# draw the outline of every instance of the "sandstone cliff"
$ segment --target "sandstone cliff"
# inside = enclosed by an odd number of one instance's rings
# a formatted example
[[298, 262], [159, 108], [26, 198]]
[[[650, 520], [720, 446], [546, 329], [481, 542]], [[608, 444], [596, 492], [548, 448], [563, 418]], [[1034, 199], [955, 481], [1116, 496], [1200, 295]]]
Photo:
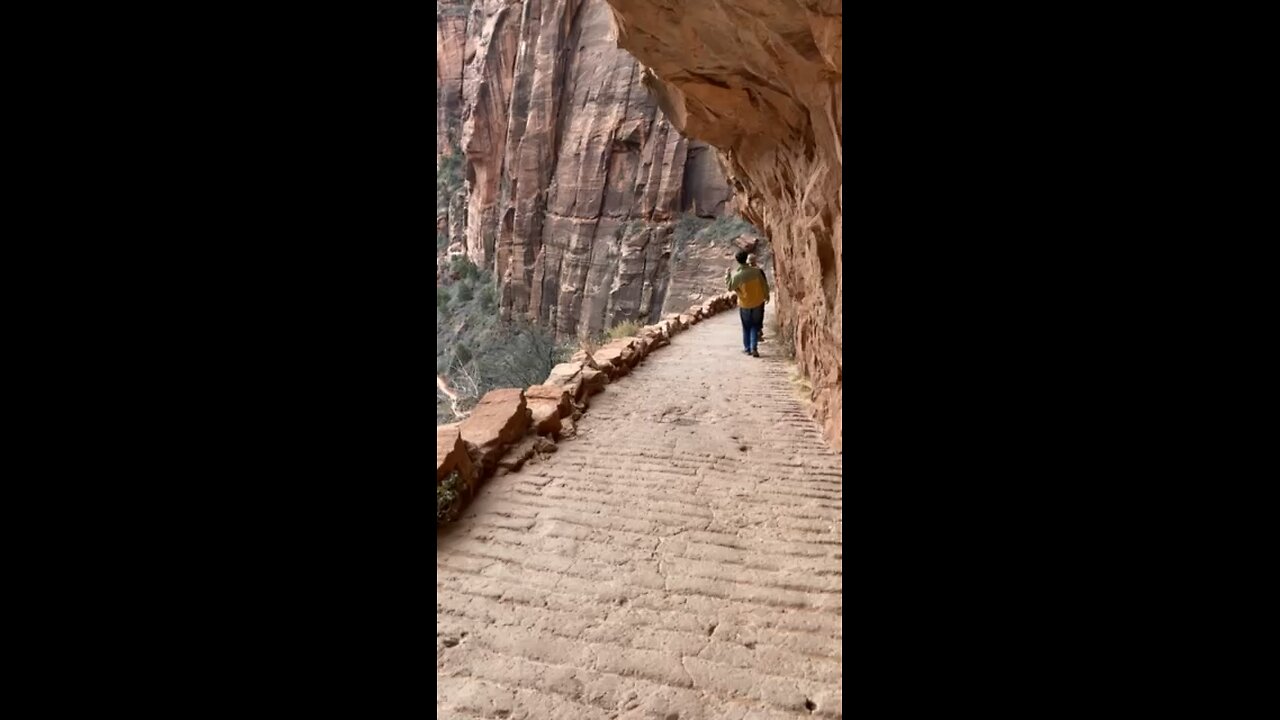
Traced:
[[[670, 296], [677, 222], [693, 214], [707, 218], [725, 214], [731, 194], [717, 153], [704, 143], [685, 139], [674, 129], [644, 85], [642, 69], [630, 54], [617, 48], [609, 8], [603, 0], [437, 0], [437, 153], [461, 155], [461, 188], [446, 188], [437, 205], [437, 233], [450, 253], [463, 254], [498, 277], [502, 317], [529, 317], [564, 337], [597, 333], [621, 320], [655, 321], [663, 314], [701, 300], [684, 293]], [[727, 242], [705, 267], [707, 278], [720, 277], [733, 248]], [[722, 289], [708, 282], [680, 281], [695, 296]]]
[[776, 306], [786, 333], [793, 335], [798, 360], [813, 383], [815, 404], [828, 436], [837, 447], [841, 445], [842, 347], [842, 180], [842, 8], [839, 0], [728, 0], [676, 3], [666, 0], [606, 0], [612, 7], [618, 43], [646, 65], [641, 80], [653, 91], [675, 130], [721, 149], [742, 215], [767, 232], [773, 250], [778, 300]]

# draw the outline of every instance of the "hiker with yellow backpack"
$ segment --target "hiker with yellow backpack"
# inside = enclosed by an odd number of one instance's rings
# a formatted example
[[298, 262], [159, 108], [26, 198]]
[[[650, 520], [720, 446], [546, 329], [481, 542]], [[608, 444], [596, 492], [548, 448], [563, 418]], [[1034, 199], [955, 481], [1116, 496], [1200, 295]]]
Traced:
[[739, 267], [727, 271], [726, 276], [728, 288], [737, 294], [740, 317], [743, 329], [744, 353], [759, 358], [757, 347], [763, 332], [764, 306], [769, 302], [769, 285], [763, 271], [748, 262], [751, 257], [746, 251], [739, 251], [735, 257]]

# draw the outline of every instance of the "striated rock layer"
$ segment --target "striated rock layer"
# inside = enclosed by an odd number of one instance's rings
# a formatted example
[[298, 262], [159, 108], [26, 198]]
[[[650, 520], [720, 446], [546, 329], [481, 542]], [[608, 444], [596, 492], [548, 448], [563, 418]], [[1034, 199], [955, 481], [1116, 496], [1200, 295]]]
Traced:
[[[456, 141], [465, 158], [465, 209], [450, 207], [437, 226], [449, 228], [450, 252], [464, 252], [478, 265], [492, 269], [499, 280], [502, 316], [526, 316], [554, 329], [559, 337], [596, 333], [622, 320], [654, 321], [667, 311], [674, 223], [685, 211], [708, 217], [725, 213], [731, 194], [716, 152], [703, 142], [686, 140], [674, 129], [644, 85], [642, 69], [632, 56], [616, 47], [609, 6], [602, 0], [437, 0], [438, 95], [437, 148], [444, 153], [454, 140], [449, 126], [458, 127]], [[685, 308], [690, 298], [672, 299], [672, 308]], [[707, 272], [717, 278], [724, 270], [718, 263]]]
[[437, 152], [447, 152], [458, 144], [460, 137], [460, 124], [455, 120], [461, 117], [463, 73], [467, 20], [466, 0], [454, 0], [440, 3], [437, 14], [437, 87], [436, 106], [437, 110], [436, 141]]
[[813, 385], [813, 400], [829, 441], [841, 446], [842, 346], [841, 226], [842, 222], [842, 12], [840, 0], [725, 0], [679, 3], [668, 0], [606, 0], [612, 7], [618, 43], [646, 65], [642, 78], [677, 131], [709, 143], [722, 151], [740, 212], [768, 234], [774, 254], [777, 307], [785, 334], [793, 336], [798, 360]]

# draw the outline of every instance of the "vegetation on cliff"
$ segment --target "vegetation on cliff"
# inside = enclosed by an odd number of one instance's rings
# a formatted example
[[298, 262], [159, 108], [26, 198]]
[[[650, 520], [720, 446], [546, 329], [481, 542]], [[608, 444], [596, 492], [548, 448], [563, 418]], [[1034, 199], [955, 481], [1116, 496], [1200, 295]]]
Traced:
[[[727, 245], [740, 236], [747, 235], [760, 238], [763, 253], [768, 251], [763, 247], [764, 235], [754, 225], [737, 215], [726, 215], [714, 218], [703, 218], [691, 212], [686, 212], [676, 221], [673, 233], [673, 257], [678, 261], [683, 260], [690, 245]], [[759, 258], [762, 263], [768, 256]]]
[[[497, 286], [491, 274], [478, 268], [463, 256], [454, 256], [436, 289], [436, 334], [437, 376], [443, 379], [458, 398], [456, 408], [465, 413], [489, 390], [502, 387], [525, 387], [542, 383], [554, 365], [566, 359], [570, 353], [567, 347], [558, 347], [546, 329], [522, 320], [503, 321], [498, 317]], [[437, 393], [437, 425], [457, 421], [450, 398], [438, 388]]]
[[454, 518], [461, 506], [462, 496], [462, 478], [456, 470], [451, 472], [443, 481], [437, 484], [437, 522], [448, 522]]
[[437, 160], [437, 252], [443, 251], [449, 244], [447, 223], [442, 227], [439, 218], [447, 218], [448, 208], [452, 199], [463, 186], [462, 169], [462, 158], [460, 150], [455, 148], [452, 153], [440, 156]]

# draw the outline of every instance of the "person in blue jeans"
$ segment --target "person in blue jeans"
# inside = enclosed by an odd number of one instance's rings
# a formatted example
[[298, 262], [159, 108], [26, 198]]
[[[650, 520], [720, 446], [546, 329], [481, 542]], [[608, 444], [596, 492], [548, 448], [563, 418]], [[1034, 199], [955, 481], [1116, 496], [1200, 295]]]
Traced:
[[[755, 268], [759, 268], [756, 254], [753, 253], [748, 255], [747, 262], [748, 265]], [[762, 323], [758, 329], [757, 336], [759, 343], [763, 343], [765, 339], [764, 336], [764, 329]], [[767, 275], [765, 278], [767, 286]]]
[[769, 285], [763, 271], [747, 263], [749, 255], [746, 251], [739, 251], [735, 257], [738, 263], [737, 268], [727, 272], [727, 287], [737, 294], [743, 333], [744, 353], [758, 357], [758, 344], [760, 335], [763, 329], [764, 307], [769, 300]]

